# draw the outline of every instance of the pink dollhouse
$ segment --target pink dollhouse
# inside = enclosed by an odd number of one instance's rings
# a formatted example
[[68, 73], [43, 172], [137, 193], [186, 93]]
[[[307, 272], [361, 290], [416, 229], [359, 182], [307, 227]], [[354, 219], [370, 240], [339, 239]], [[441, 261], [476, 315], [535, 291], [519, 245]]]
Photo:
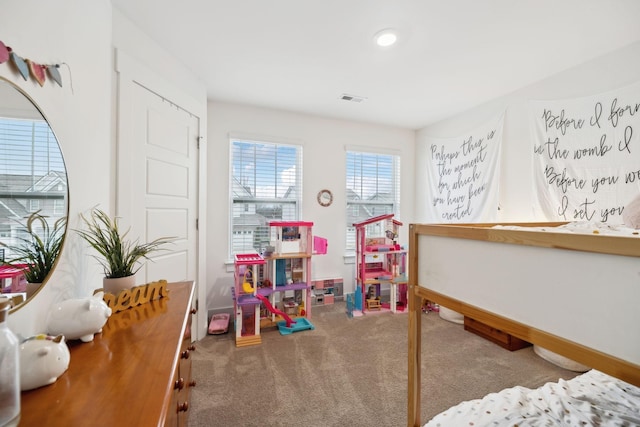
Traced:
[[[407, 301], [406, 251], [397, 243], [399, 230], [403, 223], [393, 218], [395, 214], [386, 214], [373, 217], [361, 222], [353, 224], [356, 229], [356, 287], [354, 316], [366, 313], [390, 312], [394, 313], [406, 311]], [[389, 287], [389, 301], [383, 301], [381, 297], [382, 287]]]
[[311, 316], [311, 255], [326, 253], [326, 240], [312, 235], [313, 222], [297, 221], [274, 221], [269, 223], [270, 229], [270, 242], [273, 252], [262, 255], [256, 253], [244, 254], [237, 254], [234, 261], [235, 275], [234, 286], [232, 290], [234, 303], [236, 347], [261, 344], [261, 330], [276, 325], [283, 335], [297, 330], [314, 329], [308, 320]]
[[264, 291], [259, 286], [259, 280], [265, 265], [265, 261], [263, 257], [256, 253], [250, 253], [246, 254], [236, 254], [234, 261], [234, 286], [232, 289], [232, 294], [234, 303], [235, 323], [235, 329], [236, 347], [261, 344], [260, 325], [260, 300], [257, 296]]

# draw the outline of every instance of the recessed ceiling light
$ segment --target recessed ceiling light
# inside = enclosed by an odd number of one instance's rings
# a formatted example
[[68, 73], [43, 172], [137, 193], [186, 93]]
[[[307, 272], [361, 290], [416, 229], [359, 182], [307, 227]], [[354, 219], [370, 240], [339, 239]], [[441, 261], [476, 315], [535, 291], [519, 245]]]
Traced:
[[392, 29], [385, 29], [378, 32], [374, 35], [374, 39], [377, 45], [381, 47], [388, 47], [396, 43], [397, 39], [397, 32]]

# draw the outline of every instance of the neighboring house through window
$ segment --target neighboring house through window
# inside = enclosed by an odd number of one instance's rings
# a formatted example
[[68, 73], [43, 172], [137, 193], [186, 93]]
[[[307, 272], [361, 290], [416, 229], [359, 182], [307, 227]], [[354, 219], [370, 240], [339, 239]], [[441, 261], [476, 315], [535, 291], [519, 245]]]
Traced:
[[346, 252], [355, 252], [355, 230], [353, 224], [375, 216], [391, 213], [399, 214], [400, 180], [400, 159], [399, 155], [347, 148], [346, 159], [346, 192], [347, 204], [346, 217], [347, 221], [346, 240]]
[[[31, 213], [37, 211], [48, 218], [50, 225], [66, 213], [67, 181], [65, 167], [57, 141], [47, 122], [43, 120], [25, 119], [0, 116], [0, 159], [4, 159], [0, 164], [0, 234], [5, 244], [12, 247], [19, 242], [18, 237], [24, 233], [22, 229], [25, 218]], [[14, 256], [8, 252], [4, 254], [8, 259]]]
[[290, 145], [264, 141], [249, 140], [240, 138], [231, 138], [230, 144], [231, 160], [230, 172], [231, 212], [231, 223], [230, 255], [255, 251], [262, 252], [269, 244], [269, 221], [282, 220], [299, 220], [300, 216], [302, 179], [302, 146]]

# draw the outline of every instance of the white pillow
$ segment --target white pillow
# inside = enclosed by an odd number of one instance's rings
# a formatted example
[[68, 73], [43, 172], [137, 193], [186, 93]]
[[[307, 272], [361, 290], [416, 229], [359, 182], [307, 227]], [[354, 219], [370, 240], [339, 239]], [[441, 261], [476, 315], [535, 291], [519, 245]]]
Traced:
[[464, 324], [464, 317], [462, 314], [455, 311], [442, 306], [441, 305], [439, 311], [439, 315], [442, 319], [458, 324]]
[[537, 345], [533, 346], [534, 353], [545, 360], [558, 366], [564, 369], [570, 370], [576, 372], [587, 372], [590, 368], [584, 365], [558, 354]]

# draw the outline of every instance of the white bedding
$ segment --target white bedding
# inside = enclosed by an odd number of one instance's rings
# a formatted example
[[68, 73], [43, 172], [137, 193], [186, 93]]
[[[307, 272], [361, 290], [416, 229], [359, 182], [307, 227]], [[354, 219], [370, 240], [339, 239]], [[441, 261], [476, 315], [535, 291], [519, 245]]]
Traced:
[[640, 426], [640, 388], [595, 370], [591, 370], [568, 381], [560, 379], [557, 383], [548, 383], [536, 389], [530, 389], [518, 386], [487, 395], [483, 398], [460, 403], [437, 415], [423, 427], [483, 426]]

